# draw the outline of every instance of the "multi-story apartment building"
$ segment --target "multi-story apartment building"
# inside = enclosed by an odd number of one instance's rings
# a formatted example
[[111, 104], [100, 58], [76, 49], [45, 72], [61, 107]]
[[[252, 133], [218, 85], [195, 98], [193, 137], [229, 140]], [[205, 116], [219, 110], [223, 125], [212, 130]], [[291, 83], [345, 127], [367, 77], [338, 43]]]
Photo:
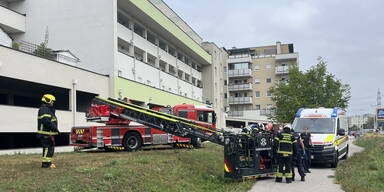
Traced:
[[227, 95], [229, 107], [230, 108], [227, 120], [227, 124], [235, 127], [244, 126], [248, 123], [264, 121], [268, 121], [267, 115], [271, 113], [270, 109], [274, 106], [269, 89], [279, 83], [287, 83], [289, 68], [294, 66], [298, 67], [298, 53], [294, 52], [293, 44], [282, 44], [278, 41], [275, 45], [258, 47], [244, 48], [235, 48], [227, 50], [229, 54], [228, 65], [228, 81], [227, 83], [228, 91]]
[[[48, 92], [56, 95], [60, 131], [68, 133], [72, 125], [85, 125], [84, 113], [90, 100], [96, 95], [104, 97], [127, 98], [136, 103], [147, 107], [173, 105], [184, 103], [201, 105], [208, 102], [214, 104], [216, 112], [223, 112], [219, 99], [222, 92], [211, 94], [213, 89], [219, 89], [220, 84], [213, 81], [222, 81], [219, 76], [215, 77], [217, 65], [224, 65], [226, 56], [221, 49], [210, 43], [203, 45], [201, 37], [195, 32], [161, 0], [15, 0], [0, 0], [0, 76], [1, 80], [0, 87], [1, 114], [10, 122], [0, 124], [0, 135], [10, 140], [10, 132], [17, 134], [11, 138], [16, 141], [23, 135], [31, 136], [35, 131], [35, 114], [42, 94]], [[34, 56], [42, 48], [34, 44], [43, 43], [51, 49], [48, 59]], [[218, 122], [223, 122], [223, 114], [218, 114]], [[21, 118], [16, 121], [14, 117]]]
[[[370, 118], [374, 119], [375, 117], [375, 115], [371, 114], [363, 114], [365, 115], [361, 115], [349, 116], [348, 119], [348, 128], [351, 128], [355, 126], [359, 129], [364, 129], [365, 124], [367, 124]], [[375, 128], [373, 127], [367, 127], [365, 128], [371, 129]]]

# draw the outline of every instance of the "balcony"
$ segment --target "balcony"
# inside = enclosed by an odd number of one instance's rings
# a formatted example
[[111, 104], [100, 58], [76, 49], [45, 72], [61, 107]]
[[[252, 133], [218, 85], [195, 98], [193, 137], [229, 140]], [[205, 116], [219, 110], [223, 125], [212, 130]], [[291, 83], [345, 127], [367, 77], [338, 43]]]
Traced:
[[230, 85], [228, 86], [228, 90], [231, 91], [241, 91], [252, 90], [252, 84], [250, 83], [246, 84], [232, 85]]
[[252, 104], [252, 97], [230, 97], [228, 101], [230, 105], [231, 104]]
[[250, 55], [239, 55], [241, 56], [235, 55], [231, 55], [230, 57], [229, 55], [228, 62], [229, 63], [251, 63], [252, 61], [252, 59]]
[[289, 66], [277, 66], [276, 69], [276, 75], [285, 75], [289, 73]]
[[26, 16], [24, 15], [7, 8], [7, 7], [0, 6], [0, 27], [4, 29], [6, 33], [16, 33], [25, 32], [26, 24]]
[[252, 70], [250, 69], [239, 69], [235, 70], [228, 70], [228, 77], [252, 77]]
[[229, 111], [228, 114], [228, 116], [233, 117], [239, 117], [243, 116], [244, 112], [245, 111]]
[[275, 59], [278, 61], [280, 61], [285, 60], [283, 61], [290, 60], [297, 60], [298, 58], [298, 53], [291, 53], [287, 54], [279, 54], [275, 56]]

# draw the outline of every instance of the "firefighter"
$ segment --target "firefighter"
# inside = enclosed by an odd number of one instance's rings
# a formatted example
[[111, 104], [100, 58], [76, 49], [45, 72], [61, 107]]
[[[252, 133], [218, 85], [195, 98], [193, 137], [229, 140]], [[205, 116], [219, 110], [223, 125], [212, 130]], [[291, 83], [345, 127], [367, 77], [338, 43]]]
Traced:
[[55, 99], [54, 95], [49, 94], [45, 94], [42, 98], [42, 103], [39, 109], [38, 114], [38, 127], [37, 136], [40, 140], [43, 148], [42, 163], [42, 168], [57, 168], [52, 162], [52, 158], [54, 154], [55, 139], [54, 136], [59, 134], [57, 123], [57, 119], [55, 115], [55, 110], [53, 106]]
[[293, 135], [296, 141], [296, 150], [293, 157], [292, 172], [292, 179], [294, 182], [295, 178], [295, 172], [294, 170], [295, 166], [297, 167], [299, 175], [301, 176], [301, 181], [305, 181], [305, 174], [303, 162], [305, 157], [305, 149], [303, 141], [299, 133], [295, 132], [297, 133], [293, 133]]
[[287, 184], [292, 182], [292, 171], [291, 167], [292, 163], [292, 157], [296, 148], [296, 141], [292, 134], [291, 133], [291, 126], [289, 125], [285, 125], [282, 132], [278, 134], [275, 138], [275, 142], [274, 142], [276, 153], [277, 158], [278, 168], [276, 175], [276, 182], [282, 182], [283, 175], [284, 176], [285, 176]]

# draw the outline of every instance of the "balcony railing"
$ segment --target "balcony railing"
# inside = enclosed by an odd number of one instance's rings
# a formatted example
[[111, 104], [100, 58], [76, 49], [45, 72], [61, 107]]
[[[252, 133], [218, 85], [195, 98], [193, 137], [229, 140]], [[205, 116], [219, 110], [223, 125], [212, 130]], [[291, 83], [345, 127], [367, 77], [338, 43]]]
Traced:
[[269, 115], [273, 114], [272, 113], [272, 110], [270, 109], [261, 109], [260, 111], [260, 115], [264, 116]]
[[231, 104], [252, 104], [252, 97], [230, 97], [228, 101], [230, 105]]
[[297, 60], [298, 58], [298, 53], [290, 53], [288, 54], [277, 54], [275, 57], [276, 60]]
[[244, 112], [245, 111], [229, 111], [228, 114], [228, 116], [233, 117], [238, 117], [243, 116]]
[[238, 69], [236, 70], [228, 70], [228, 77], [251, 77], [252, 75], [252, 70], [250, 69]]
[[250, 83], [246, 84], [232, 85], [230, 85], [228, 86], [228, 90], [231, 91], [237, 91], [248, 90], [252, 90], [252, 84]]
[[250, 55], [231, 55], [230, 57], [229, 55], [228, 63], [251, 63], [252, 61], [252, 59]]
[[289, 70], [289, 66], [277, 66], [276, 69], [276, 74], [288, 74]]

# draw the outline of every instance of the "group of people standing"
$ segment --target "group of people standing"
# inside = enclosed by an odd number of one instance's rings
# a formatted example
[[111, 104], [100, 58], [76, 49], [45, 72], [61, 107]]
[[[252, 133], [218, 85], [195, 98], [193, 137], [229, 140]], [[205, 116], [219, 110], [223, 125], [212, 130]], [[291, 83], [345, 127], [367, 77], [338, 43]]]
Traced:
[[299, 175], [301, 176], [301, 181], [305, 181], [306, 173], [310, 173], [309, 169], [311, 164], [311, 153], [309, 149], [312, 145], [311, 138], [308, 128], [304, 128], [303, 133], [295, 132], [293, 131], [290, 125], [285, 125], [282, 130], [275, 134], [274, 142], [274, 146], [278, 168], [275, 181], [278, 182], [282, 182], [283, 177], [285, 177], [288, 184], [295, 180], [295, 173], [294, 168], [297, 167]]

